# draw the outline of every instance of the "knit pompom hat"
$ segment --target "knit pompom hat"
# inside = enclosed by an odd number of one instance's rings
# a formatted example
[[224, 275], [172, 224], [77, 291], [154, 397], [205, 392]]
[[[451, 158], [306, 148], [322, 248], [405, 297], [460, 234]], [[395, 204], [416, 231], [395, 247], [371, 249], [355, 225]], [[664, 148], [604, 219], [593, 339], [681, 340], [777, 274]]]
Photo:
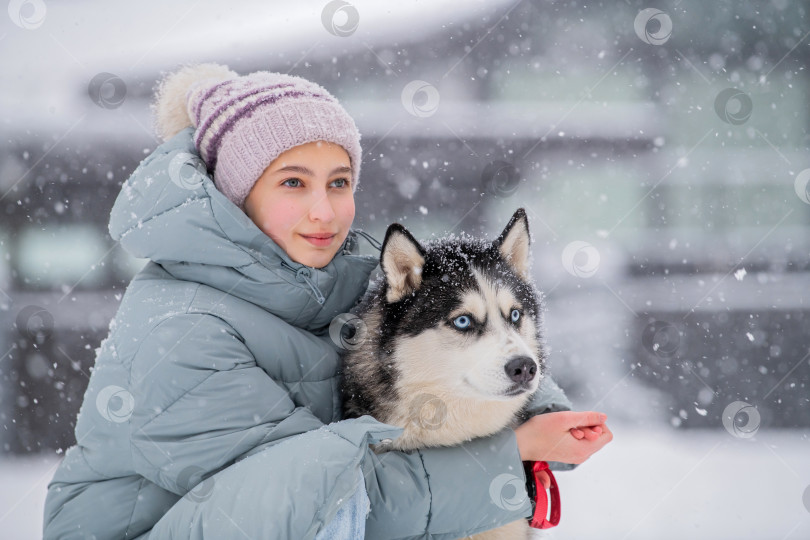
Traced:
[[301, 144], [322, 140], [340, 145], [347, 151], [351, 162], [353, 191], [358, 187], [361, 158], [360, 134], [352, 118], [333, 96], [321, 86], [300, 77], [261, 70], [241, 77], [224, 65], [208, 63], [185, 66], [160, 80], [152, 106], [157, 134], [165, 141], [189, 126], [196, 128], [194, 140], [197, 150], [214, 178], [214, 183], [223, 194], [244, 211], [244, 200], [265, 169], [282, 153]]

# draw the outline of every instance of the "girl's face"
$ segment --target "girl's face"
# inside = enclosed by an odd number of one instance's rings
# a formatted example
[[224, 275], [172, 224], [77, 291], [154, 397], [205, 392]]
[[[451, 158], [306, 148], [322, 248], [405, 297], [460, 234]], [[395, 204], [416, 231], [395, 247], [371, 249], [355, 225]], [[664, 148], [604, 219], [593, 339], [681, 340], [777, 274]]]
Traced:
[[250, 191], [244, 203], [246, 214], [261, 230], [281, 247], [296, 262], [316, 268], [322, 268], [330, 262], [344, 241], [354, 218], [355, 210], [352, 186], [352, 174], [348, 153], [339, 145], [323, 141], [316, 141], [297, 146], [280, 154], [266, 169]]

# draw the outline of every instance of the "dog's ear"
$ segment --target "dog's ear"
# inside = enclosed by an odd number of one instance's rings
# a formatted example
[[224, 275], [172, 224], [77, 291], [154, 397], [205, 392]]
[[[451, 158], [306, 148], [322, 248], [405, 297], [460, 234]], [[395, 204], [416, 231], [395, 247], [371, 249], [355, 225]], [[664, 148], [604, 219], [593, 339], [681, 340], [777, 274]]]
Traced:
[[528, 221], [524, 208], [518, 208], [501, 234], [493, 243], [493, 245], [521, 278], [527, 280], [529, 275], [530, 252], [529, 250], [530, 238], [528, 226]]
[[424, 257], [425, 253], [422, 247], [413, 237], [406, 228], [398, 223], [393, 223], [388, 228], [381, 248], [380, 265], [387, 282], [387, 292], [386, 299], [388, 303], [397, 302], [419, 288], [421, 284], [421, 273], [425, 261]]

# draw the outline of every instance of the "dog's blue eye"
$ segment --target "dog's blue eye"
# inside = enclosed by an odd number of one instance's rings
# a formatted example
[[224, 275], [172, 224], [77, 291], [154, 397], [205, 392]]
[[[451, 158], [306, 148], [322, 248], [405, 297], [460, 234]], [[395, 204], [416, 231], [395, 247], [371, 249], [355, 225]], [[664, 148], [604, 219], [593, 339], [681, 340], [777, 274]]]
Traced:
[[457, 328], [464, 329], [470, 326], [471, 322], [469, 317], [465, 315], [457, 317], [454, 321], [454, 324]]
[[511, 313], [511, 318], [512, 322], [516, 322], [519, 320], [520, 316], [520, 311], [517, 309], [513, 309]]

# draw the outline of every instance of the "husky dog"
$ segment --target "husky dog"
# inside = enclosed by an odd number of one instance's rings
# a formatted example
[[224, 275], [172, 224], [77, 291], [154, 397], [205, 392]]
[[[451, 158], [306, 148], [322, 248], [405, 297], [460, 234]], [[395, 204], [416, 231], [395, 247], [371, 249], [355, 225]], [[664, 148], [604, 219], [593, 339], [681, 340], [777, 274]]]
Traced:
[[[380, 264], [384, 278], [375, 282], [353, 312], [361, 319], [355, 321], [355, 344], [344, 354], [342, 372], [344, 418], [352, 418], [368, 414], [384, 423], [404, 428], [403, 434], [384, 448], [404, 450], [433, 446], [453, 446], [473, 438], [491, 435], [508, 426], [515, 428], [522, 422], [526, 407], [546, 371], [546, 354], [541, 338], [541, 300], [529, 277], [530, 237], [525, 209], [518, 209], [494, 243], [466, 236], [434, 240], [423, 246], [398, 222], [389, 226], [382, 245]], [[529, 539], [529, 523], [524, 519], [474, 536], [478, 539]]]

